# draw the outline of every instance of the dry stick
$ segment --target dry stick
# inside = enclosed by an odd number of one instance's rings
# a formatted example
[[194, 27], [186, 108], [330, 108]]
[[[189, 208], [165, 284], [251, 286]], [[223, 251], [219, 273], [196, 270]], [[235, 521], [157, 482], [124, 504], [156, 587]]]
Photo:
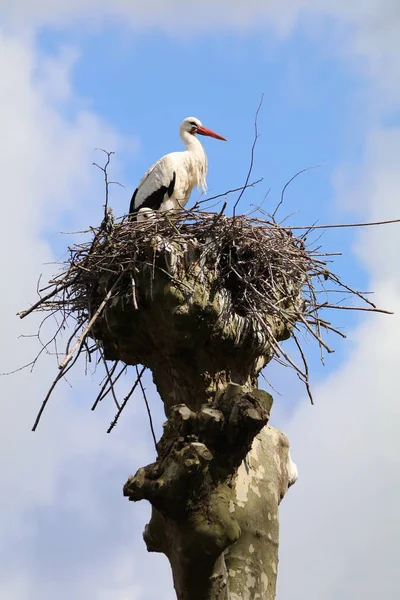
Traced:
[[211, 233], [212, 229], [215, 229], [216, 224], [218, 223], [222, 216], [226, 208], [227, 204], [225, 201], [222, 207], [222, 208], [215, 218], [213, 226], [210, 230]]
[[44, 411], [52, 393], [57, 384], [60, 380], [74, 365], [79, 358], [82, 347], [82, 345], [72, 363], [67, 367], [62, 369], [54, 380], [46, 395], [46, 396], [38, 413], [36, 419], [32, 428], [32, 432], [35, 432]]
[[259, 317], [259, 321], [265, 328], [270, 339], [269, 341], [273, 350], [275, 354], [275, 359], [278, 360], [281, 354], [290, 366], [291, 365], [297, 372], [301, 374], [304, 379], [306, 378], [306, 374], [301, 370], [299, 366], [294, 363], [290, 358], [288, 354], [284, 351], [272, 332], [272, 326], [261, 317]]
[[[45, 348], [53, 342], [55, 337], [58, 335], [63, 328], [65, 323], [65, 317], [60, 325], [57, 320], [55, 315], [59, 312], [59, 306], [57, 303], [53, 311], [42, 319], [36, 334], [31, 336], [26, 336], [22, 335], [18, 337], [36, 337], [43, 348]], [[54, 335], [46, 342], [42, 341], [41, 336], [42, 329], [47, 320], [52, 317], [56, 320], [57, 329]]]
[[295, 215], [300, 213], [300, 210], [297, 210], [289, 214], [285, 217], [279, 222], [279, 225], [282, 226], [282, 224], [290, 218], [294, 216]]
[[39, 356], [43, 351], [43, 347], [38, 354], [33, 360], [26, 364], [20, 367], [9, 372], [4, 372], [0, 373], [0, 376], [8, 376], [19, 372], [29, 367], [34, 367], [37, 360]]
[[245, 213], [244, 212], [244, 216], [248, 216], [257, 212], [259, 212], [262, 206], [269, 195], [271, 188], [269, 188], [264, 196], [262, 201], [260, 205], [257, 206], [253, 204], [249, 205], [253, 207], [254, 208], [250, 210]]
[[[400, 219], [392, 219], [388, 220], [373, 222], [348, 223], [344, 224], [327, 224], [323, 225], [303, 226], [290, 226], [284, 228], [292, 231], [295, 230], [304, 230], [323, 229], [342, 228], [363, 227], [384, 225], [398, 223], [400, 223]], [[267, 220], [262, 220], [265, 225], [271, 224]]]
[[[311, 334], [314, 338], [316, 338], [319, 343], [320, 346], [324, 347], [327, 352], [330, 353], [334, 353], [335, 351], [329, 347], [318, 333], [318, 330], [317, 332], [313, 330], [310, 324], [308, 324], [307, 320], [303, 317], [301, 313], [300, 312], [297, 316], [301, 322]], [[318, 324], [318, 319], [317, 322]]]
[[136, 371], [139, 383], [145, 403], [147, 412], [148, 414], [151, 431], [156, 451], [157, 453], [157, 443], [155, 434], [153, 424], [150, 408], [146, 395], [145, 390], [142, 383], [141, 378], [139, 378], [139, 371], [137, 365], [136, 366]]
[[65, 354], [68, 354], [70, 349], [70, 346], [73, 340], [78, 332], [81, 328], [82, 327], [82, 323], [78, 323], [80, 324], [75, 328], [73, 332], [70, 336], [67, 343], [65, 350]]
[[84, 330], [69, 353], [62, 362], [59, 366], [60, 369], [63, 369], [69, 361], [76, 350], [80, 346], [103, 309], [106, 304], [110, 298], [115, 288], [120, 281], [122, 277], [123, 273], [122, 272], [114, 283], [88, 323]]
[[300, 343], [299, 342], [295, 334], [292, 334], [292, 336], [298, 349], [301, 356], [305, 371], [306, 377], [304, 380], [302, 380], [306, 387], [306, 389], [312, 405], [314, 405], [314, 402], [311, 390], [309, 383], [309, 373], [308, 364]]
[[[108, 380], [110, 383], [110, 389], [115, 403], [118, 410], [120, 407], [120, 405], [116, 397], [115, 391], [114, 388], [114, 384], [112, 380], [112, 374], [109, 369], [103, 352], [101, 352], [101, 357], [103, 361], [108, 378]], [[115, 370], [116, 365], [118, 361], [113, 365], [113, 369]]]
[[37, 294], [41, 300], [39, 285], [40, 287], [40, 282], [42, 278], [42, 272], [39, 276], [37, 283], [36, 290]]
[[347, 335], [338, 329], [332, 326], [330, 322], [324, 320], [320, 317], [316, 318], [318, 319], [307, 320], [308, 324], [316, 326], [318, 322], [319, 326], [324, 328], [328, 331], [331, 331], [336, 334], [340, 336], [344, 339], [347, 339]]
[[105, 150], [101, 148], [95, 148], [101, 151], [107, 155], [107, 160], [103, 168], [96, 163], [91, 163], [98, 168], [104, 173], [105, 189], [105, 194], [104, 215], [104, 220], [108, 219], [107, 218], [108, 207], [109, 193], [109, 189], [108, 174], [107, 169], [111, 161], [111, 157], [115, 152]]
[[317, 164], [317, 165], [310, 166], [301, 170], [294, 175], [285, 185], [282, 190], [281, 195], [280, 201], [279, 202], [271, 216], [272, 216], [273, 221], [275, 222], [275, 216], [279, 208], [283, 203], [284, 199], [284, 195], [287, 188], [291, 183], [294, 179], [295, 179], [301, 174], [305, 172], [318, 167], [322, 165]]
[[274, 337], [272, 337], [273, 341], [273, 348], [276, 353], [278, 358], [279, 358], [279, 354], [281, 354], [287, 362], [289, 366], [290, 366], [300, 375], [301, 375], [302, 380], [305, 381], [306, 379], [306, 373], [304, 373], [301, 369], [290, 357], [286, 352], [284, 352], [281, 346]]
[[[309, 284], [308, 286], [311, 298], [313, 303], [316, 304], [317, 302], [317, 296], [315, 290], [313, 286]], [[314, 325], [316, 327], [319, 338], [322, 338], [321, 325], [320, 320], [321, 319], [317, 318]], [[320, 342], [319, 341], [320, 351], [320, 357], [321, 363], [325, 366], [324, 356], [323, 352], [323, 348]], [[312, 328], [312, 324], [310, 323], [305, 319], [304, 318], [304, 313], [302, 316], [306, 323], [308, 323]]]
[[280, 396], [282, 396], [282, 393], [277, 390], [266, 377], [263, 372], [264, 371], [260, 371], [260, 374], [269, 387], [277, 394]]
[[261, 178], [251, 183], [234, 189], [232, 189], [227, 191], [223, 193], [213, 196], [209, 198], [205, 198], [204, 200], [197, 201], [193, 207], [190, 211], [193, 211], [197, 209], [197, 207], [205, 203], [207, 203], [220, 198], [225, 197], [230, 194], [240, 191], [245, 191], [245, 189], [253, 187], [262, 182], [264, 178]]
[[[306, 240], [308, 235], [312, 229], [311, 228], [315, 226], [317, 223], [319, 219], [317, 219], [305, 232], [299, 237], [305, 242]], [[314, 242], [311, 242], [311, 243], [306, 246], [308, 247], [312, 246]], [[282, 225], [283, 221], [282, 222], [281, 220], [280, 225]]]
[[345, 289], [352, 294], [357, 296], [367, 304], [369, 304], [372, 308], [376, 308], [376, 305], [367, 299], [362, 293], [351, 288], [342, 282], [339, 277], [332, 273], [329, 273], [328, 279], [333, 282]]
[[57, 331], [49, 341], [45, 343], [40, 340], [40, 330], [42, 326], [44, 321], [51, 317], [53, 313], [47, 316], [40, 324], [38, 333], [31, 335], [21, 335], [22, 338], [33, 337], [37, 338], [42, 346], [42, 347], [33, 360], [26, 364], [20, 367], [9, 372], [0, 373], [0, 376], [8, 376], [14, 374], [23, 370], [30, 367], [32, 372], [38, 360], [44, 351], [49, 355], [51, 354], [47, 349], [51, 343], [56, 341], [56, 337], [60, 332], [63, 326], [58, 326]]
[[264, 97], [264, 94], [262, 94], [256, 113], [255, 117], [254, 124], [255, 135], [251, 151], [251, 157], [250, 164], [247, 176], [242, 190], [234, 206], [233, 211], [233, 218], [236, 214], [236, 208], [239, 202], [243, 195], [246, 188], [252, 172], [254, 161], [254, 153], [257, 142], [259, 136], [258, 131], [258, 117], [260, 109], [261, 109]]
[[[110, 380], [107, 378], [100, 391], [91, 409], [93, 411], [95, 410], [99, 402], [103, 400], [109, 393], [111, 389], [111, 387], [110, 386], [107, 390], [106, 388]], [[114, 386], [121, 376], [127, 369], [127, 365], [124, 365], [123, 367], [113, 381]], [[117, 368], [116, 367], [119, 362], [120, 361], [116, 361], [114, 367]], [[114, 369], [111, 374], [112, 376], [115, 370], [114, 368], [113, 368]]]
[[315, 310], [319, 310], [322, 308], [346, 310], [363, 311], [368, 312], [372, 312], [384, 314], [392, 315], [395, 313], [392, 311], [388, 311], [383, 309], [373, 308], [361, 307], [343, 306], [335, 304], [336, 305], [326, 304], [325, 303], [315, 307], [314, 311]]
[[[209, 199], [200, 202], [205, 205], [203, 210], [208, 211], [206, 212], [211, 212], [211, 208], [212, 209], [220, 205], [221, 204], [221, 200], [216, 201], [211, 204], [211, 200], [207, 200]], [[192, 208], [196, 208], [196, 210], [198, 209], [198, 205], [197, 204]], [[190, 212], [188, 215], [188, 219], [190, 219]]]
[[[31, 313], [37, 308], [55, 295], [60, 291], [70, 286], [74, 281], [70, 282], [68, 282], [62, 285], [40, 299], [28, 309], [24, 311], [17, 313], [17, 317], [18, 316], [22, 319], [24, 318]], [[76, 276], [75, 280], [78, 277]]]
[[[322, 287], [322, 282], [320, 282], [322, 289], [315, 289], [314, 291], [316, 295], [319, 294], [323, 294], [328, 297], [330, 293], [331, 294], [335, 293], [339, 293], [344, 294], [343, 289], [339, 289], [327, 288], [323, 286]], [[358, 292], [364, 296], [375, 293], [371, 291], [365, 291], [361, 292]], [[351, 296], [353, 294], [349, 292]]]
[[110, 433], [117, 423], [118, 420], [122, 412], [126, 405], [136, 388], [139, 383], [142, 376], [146, 369], [146, 367], [143, 367], [139, 374], [137, 379], [135, 383], [128, 394], [124, 399], [123, 402], [120, 407], [114, 418], [107, 431], [107, 433]]

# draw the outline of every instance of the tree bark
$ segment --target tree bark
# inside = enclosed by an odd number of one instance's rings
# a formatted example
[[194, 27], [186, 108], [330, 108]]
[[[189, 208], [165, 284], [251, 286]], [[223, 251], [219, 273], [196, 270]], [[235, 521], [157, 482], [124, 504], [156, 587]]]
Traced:
[[225, 559], [229, 578], [230, 600], [271, 600], [275, 599], [277, 576], [279, 536], [278, 506], [288, 489], [294, 482], [297, 476], [297, 470], [290, 457], [288, 439], [282, 432], [267, 425], [255, 439], [250, 453], [239, 468], [235, 483], [236, 498], [231, 508], [241, 529], [240, 539], [228, 549]]

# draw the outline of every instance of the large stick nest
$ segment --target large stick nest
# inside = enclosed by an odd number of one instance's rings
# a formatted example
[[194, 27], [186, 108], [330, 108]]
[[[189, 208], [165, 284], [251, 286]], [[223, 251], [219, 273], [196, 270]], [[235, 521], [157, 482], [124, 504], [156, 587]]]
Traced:
[[[65, 286], [57, 301], [82, 324], [99, 308], [113, 284], [112, 296], [120, 298], [137, 309], [140, 298], [144, 301], [154, 297], [153, 282], [156, 274], [161, 272], [181, 290], [184, 300], [191, 304], [195, 303], [195, 284], [208, 291], [208, 296], [201, 299], [205, 309], [209, 309], [216, 294], [220, 299], [218, 320], [222, 322], [235, 320], [241, 323], [236, 329], [238, 346], [241, 334], [252, 333], [256, 343], [262, 347], [273, 347], [278, 355], [277, 339], [287, 339], [296, 322], [311, 319], [316, 307], [316, 300], [312, 291], [313, 279], [325, 272], [325, 264], [307, 250], [302, 239], [293, 237], [292, 233], [278, 226], [269, 226], [244, 217], [229, 218], [224, 216], [198, 212], [190, 214], [190, 220], [183, 218], [172, 221], [169, 217], [161, 216], [147, 223], [125, 222], [113, 225], [105, 232], [99, 229], [91, 242], [71, 249], [66, 272], [57, 281]], [[54, 310], [54, 297], [47, 307]]]
[[[99, 230], [95, 232], [93, 241], [71, 248], [66, 272], [56, 281], [66, 286], [62, 298], [63, 303], [79, 317], [87, 314], [89, 290], [96, 289], [104, 277], [131, 273], [134, 277], [141, 271], [145, 270], [154, 274], [155, 269], [166, 271], [171, 279], [175, 279], [177, 284], [185, 285], [182, 279], [178, 279], [179, 266], [196, 273], [199, 277], [206, 276], [204, 270], [212, 270], [212, 282], [216, 289], [225, 293], [230, 302], [230, 309], [240, 316], [255, 319], [264, 330], [266, 314], [292, 324], [310, 312], [315, 312], [315, 301], [298, 302], [301, 289], [310, 291], [313, 278], [326, 273], [326, 264], [307, 250], [302, 239], [293, 237], [291, 232], [277, 225], [267, 226], [262, 222], [244, 217], [229, 218], [225, 216], [197, 212], [190, 214], [190, 220], [184, 217], [174, 221], [162, 215], [156, 219], [143, 223], [127, 221], [112, 226], [106, 233]], [[178, 260], [179, 250], [183, 250], [186, 260], [184, 265], [174, 264], [174, 256]], [[158, 260], [160, 253], [171, 253], [171, 260], [165, 264]], [[120, 295], [122, 283], [114, 292]]]
[[[66, 356], [60, 366], [60, 371], [50, 391], [83, 351], [88, 356], [98, 351], [106, 367], [107, 377], [102, 390], [111, 391], [116, 402], [113, 386], [116, 364], [109, 370], [105, 361], [104, 346], [96, 332], [96, 323], [110, 304], [121, 300], [133, 310], [139, 310], [142, 302], [152, 296], [152, 281], [157, 273], [161, 272], [188, 296], [188, 276], [224, 299], [221, 319], [234, 317], [242, 323], [240, 330], [248, 335], [250, 329], [259, 346], [268, 347], [273, 358], [294, 367], [309, 391], [307, 362], [296, 332], [301, 327], [307, 330], [323, 350], [331, 351], [323, 339], [323, 332], [330, 330], [344, 336], [320, 315], [321, 308], [343, 308], [330, 302], [326, 282], [335, 288], [357, 296], [376, 309], [367, 299], [341, 282], [328, 268], [329, 256], [306, 244], [306, 234], [296, 238], [292, 231], [272, 221], [242, 216], [235, 217], [197, 211], [185, 211], [180, 215], [160, 215], [146, 222], [123, 221], [115, 223], [110, 213], [99, 228], [92, 228], [88, 242], [73, 245], [61, 272], [45, 289], [48, 293], [20, 316], [25, 316], [33, 311], [48, 311], [62, 319], [56, 336], [72, 318], [75, 323], [66, 347]], [[301, 358], [300, 368], [283, 349], [279, 342], [291, 335], [295, 339]]]

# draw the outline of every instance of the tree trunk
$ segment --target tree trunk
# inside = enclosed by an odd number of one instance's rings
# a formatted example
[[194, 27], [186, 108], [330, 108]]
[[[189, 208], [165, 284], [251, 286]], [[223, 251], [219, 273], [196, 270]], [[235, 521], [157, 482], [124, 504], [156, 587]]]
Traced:
[[[151, 521], [146, 527], [144, 537], [148, 550], [165, 553], [171, 564], [175, 589], [179, 600], [273, 600], [275, 596], [277, 573], [279, 533], [278, 506], [293, 479], [293, 469], [288, 448], [288, 441], [285, 434], [267, 425], [255, 438], [250, 452], [240, 466], [236, 475], [230, 485], [229, 493], [224, 497], [223, 492], [212, 494], [212, 499], [204, 505], [201, 512], [192, 513], [188, 519], [170, 518], [153, 506]], [[125, 485], [124, 493], [130, 495], [134, 478]], [[131, 499], [137, 499], [135, 492]]]
[[[178, 600], [272, 600], [275, 596], [278, 558], [278, 505], [296, 476], [295, 468], [290, 459], [286, 435], [267, 425], [273, 397], [256, 387], [258, 372], [274, 355], [269, 341], [252, 318], [239, 315], [233, 310], [226, 292], [215, 285], [213, 264], [206, 265], [195, 243], [170, 243], [157, 236], [153, 239], [148, 268], [141, 268], [135, 275], [137, 302], [132, 303], [122, 294], [109, 303], [96, 323], [93, 334], [102, 345], [106, 359], [122, 360], [128, 364], [143, 364], [151, 369], [167, 415], [163, 434], [157, 445], [157, 461], [140, 469], [124, 485], [124, 495], [134, 501], [145, 499], [152, 503], [152, 518], [143, 533], [149, 551], [163, 552], [170, 561]], [[286, 339], [291, 333], [288, 323], [265, 314], [265, 319], [276, 340]], [[104, 290], [111, 282], [104, 281]]]

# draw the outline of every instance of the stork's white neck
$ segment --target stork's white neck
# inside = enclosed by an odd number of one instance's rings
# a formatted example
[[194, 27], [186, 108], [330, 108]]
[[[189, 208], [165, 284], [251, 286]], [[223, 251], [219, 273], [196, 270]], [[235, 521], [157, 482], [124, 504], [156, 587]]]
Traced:
[[202, 145], [196, 136], [186, 131], [182, 131], [180, 135], [186, 147], [187, 155], [192, 166], [192, 171], [196, 181], [196, 185], [206, 191], [207, 158], [206, 153]]
[[181, 138], [183, 141], [188, 151], [195, 152], [201, 150], [204, 152], [204, 149], [202, 145], [195, 135], [192, 134], [186, 131], [182, 131], [181, 134]]

